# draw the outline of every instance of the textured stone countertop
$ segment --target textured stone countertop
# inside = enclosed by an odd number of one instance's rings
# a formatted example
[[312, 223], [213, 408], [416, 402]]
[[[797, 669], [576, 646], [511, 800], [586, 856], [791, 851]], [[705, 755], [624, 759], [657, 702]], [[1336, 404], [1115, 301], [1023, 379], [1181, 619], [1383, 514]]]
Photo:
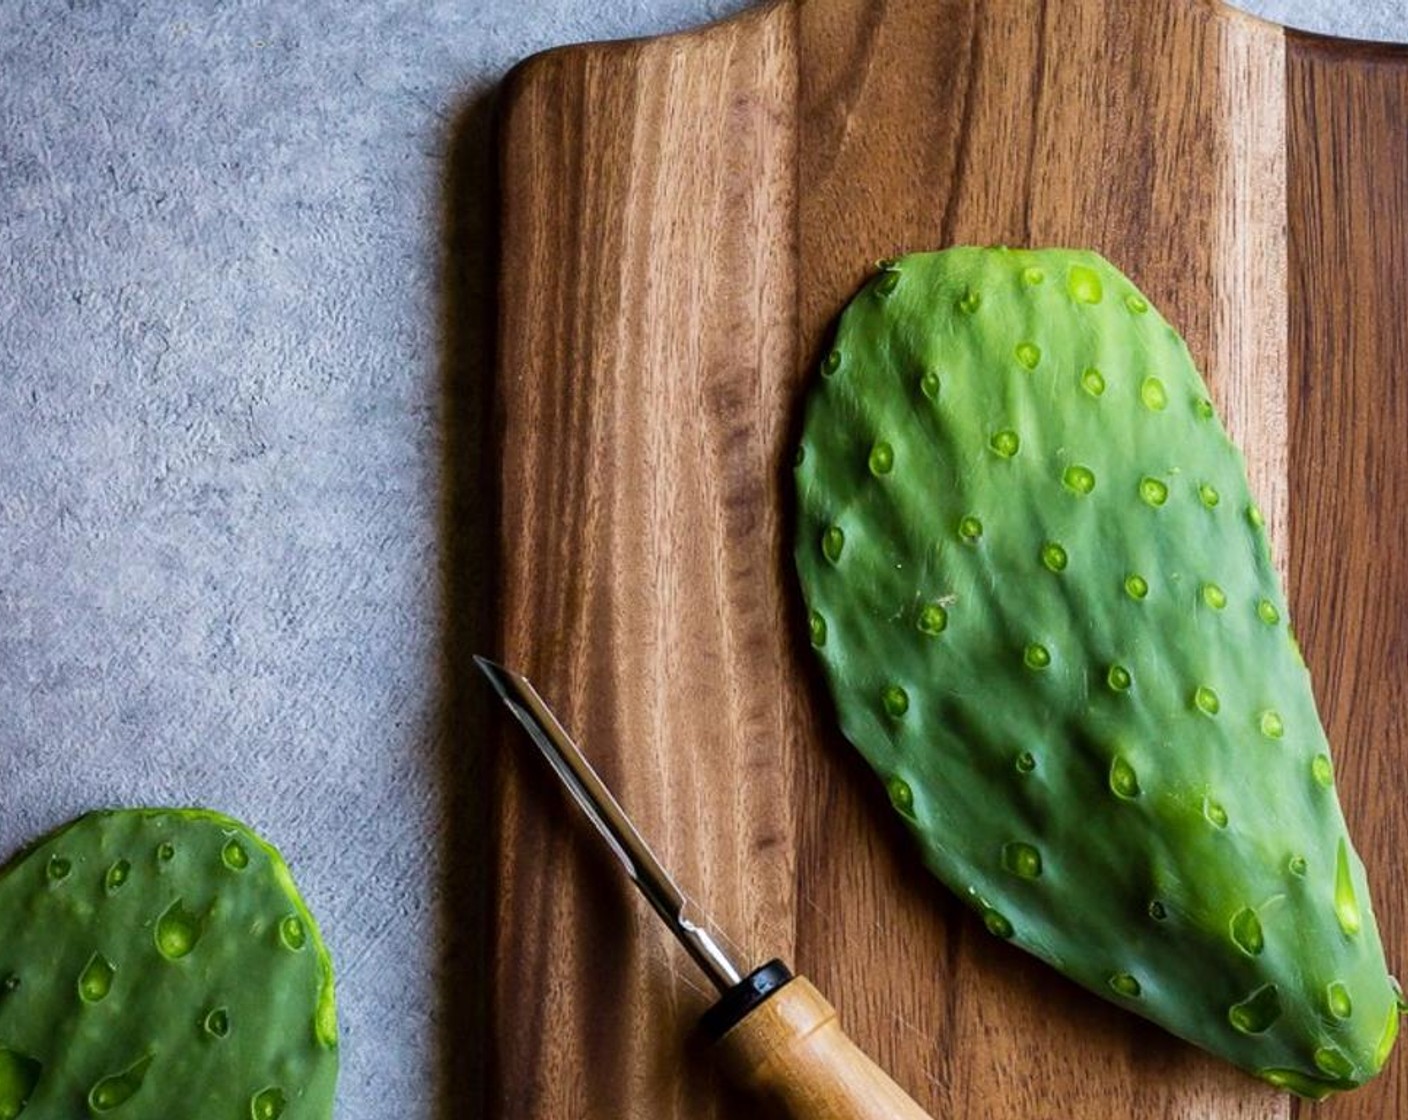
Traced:
[[[478, 561], [494, 529], [477, 497], [493, 274], [489, 110], [493, 86], [516, 59], [559, 42], [659, 32], [739, 11], [745, 0], [263, 0], [4, 0], [0, 13], [0, 853], [92, 806], [203, 803], [246, 819], [285, 851], [337, 957], [344, 1047], [339, 1117], [462, 1117], [475, 1054], [473, 921], [481, 876], [480, 686], [468, 667], [491, 594]], [[1408, 39], [1408, 0], [1261, 0], [1246, 5], [1278, 21], [1354, 36]]]

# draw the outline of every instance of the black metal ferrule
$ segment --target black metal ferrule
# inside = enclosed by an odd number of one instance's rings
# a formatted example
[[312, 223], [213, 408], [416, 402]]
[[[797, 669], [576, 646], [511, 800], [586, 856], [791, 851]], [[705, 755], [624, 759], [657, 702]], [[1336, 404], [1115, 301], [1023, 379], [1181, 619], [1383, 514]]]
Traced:
[[793, 974], [781, 960], [774, 959], [751, 972], [741, 981], [727, 991], [700, 1019], [700, 1028], [711, 1041], [716, 1042], [764, 1002], [775, 992], [793, 979]]

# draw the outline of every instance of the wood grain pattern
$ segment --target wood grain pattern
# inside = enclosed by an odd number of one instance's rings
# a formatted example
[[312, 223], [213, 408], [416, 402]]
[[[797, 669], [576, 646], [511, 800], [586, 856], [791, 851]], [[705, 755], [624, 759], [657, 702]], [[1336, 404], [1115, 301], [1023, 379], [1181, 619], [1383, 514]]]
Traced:
[[[688, 36], [554, 51], [517, 70], [504, 90], [499, 388], [504, 427], [502, 656], [536, 680], [665, 857], [751, 964], [779, 954], [810, 975], [841, 1012], [854, 1039], [936, 1116], [1293, 1118], [1297, 1104], [1081, 991], [1012, 948], [996, 944], [925, 873], [862, 761], [832, 728], [828, 701], [799, 640], [803, 621], [789, 561], [789, 465], [798, 394], [837, 312], [877, 257], [962, 242], [1093, 246], [1131, 274], [1185, 334], [1250, 464], [1291, 590], [1339, 762], [1342, 794], [1374, 880], [1390, 960], [1408, 960], [1403, 886], [1406, 651], [1408, 515], [1394, 499], [1408, 469], [1408, 391], [1396, 374], [1408, 277], [1403, 231], [1408, 174], [1408, 54], [1309, 40], [1201, 0], [790, 0]], [[707, 999], [699, 979], [515, 740], [498, 771], [495, 1105], [498, 1117], [722, 1117], [754, 1114], [725, 1092], [688, 1032]], [[1323, 1111], [1388, 1117], [1408, 1091], [1394, 1074]]]
[[[539, 685], [662, 857], [752, 962], [793, 951], [796, 883], [792, 765], [805, 698], [796, 691], [777, 561], [782, 535], [775, 466], [787, 425], [796, 347], [793, 249], [795, 100], [786, 23], [756, 17], [701, 34], [541, 57], [516, 73], [506, 94], [500, 365], [504, 409], [504, 656]], [[503, 1115], [546, 1117], [688, 1116], [713, 1097], [708, 1067], [679, 1059], [690, 1023], [708, 1004], [700, 979], [540, 772], [507, 765], [499, 801], [498, 1103]]]

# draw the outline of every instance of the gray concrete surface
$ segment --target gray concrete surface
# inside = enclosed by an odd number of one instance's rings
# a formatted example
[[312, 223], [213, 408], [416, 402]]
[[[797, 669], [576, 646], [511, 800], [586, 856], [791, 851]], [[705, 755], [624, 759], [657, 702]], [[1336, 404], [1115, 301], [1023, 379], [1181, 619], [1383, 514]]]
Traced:
[[[483, 393], [493, 266], [488, 94], [508, 66], [527, 53], [565, 41], [658, 32], [741, 9], [746, 0], [239, 0], [0, 0], [0, 858], [37, 833], [95, 805], [203, 803], [246, 818], [285, 850], [339, 961], [344, 1058], [339, 1117], [473, 1117], [477, 1058], [474, 927], [484, 846], [477, 751], [482, 713], [467, 662], [495, 593], [484, 555], [494, 513], [481, 499]], [[1268, 17], [1343, 34], [1408, 39], [1408, 1], [1267, 0], [1254, 6]]]

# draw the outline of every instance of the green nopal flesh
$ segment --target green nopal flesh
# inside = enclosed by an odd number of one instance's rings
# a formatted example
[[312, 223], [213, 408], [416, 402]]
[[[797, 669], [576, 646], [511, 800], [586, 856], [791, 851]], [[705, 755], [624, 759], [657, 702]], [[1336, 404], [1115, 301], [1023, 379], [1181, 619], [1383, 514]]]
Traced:
[[1241, 456], [1225, 434], [1183, 341], [1123, 274], [1092, 252], [960, 248], [888, 262], [844, 312], [808, 402], [796, 475], [800, 503], [796, 559], [808, 613], [808, 637], [822, 660], [843, 730], [878, 773], [936, 875], [980, 912], [988, 929], [1041, 957], [1086, 987], [1279, 1086], [1313, 1098], [1358, 1085], [1382, 1069], [1396, 1037], [1399, 1009], [1372, 912], [1363, 867], [1348, 838], [1318, 714]]
[[326, 1120], [331, 1116], [337, 1068], [337, 1028], [331, 963], [317, 929], [278, 853], [238, 822], [203, 810], [133, 810], [90, 814], [33, 845], [0, 873], [0, 1120], [70, 1120], [82, 1116], [155, 1117], [209, 1116], [269, 1120]]

